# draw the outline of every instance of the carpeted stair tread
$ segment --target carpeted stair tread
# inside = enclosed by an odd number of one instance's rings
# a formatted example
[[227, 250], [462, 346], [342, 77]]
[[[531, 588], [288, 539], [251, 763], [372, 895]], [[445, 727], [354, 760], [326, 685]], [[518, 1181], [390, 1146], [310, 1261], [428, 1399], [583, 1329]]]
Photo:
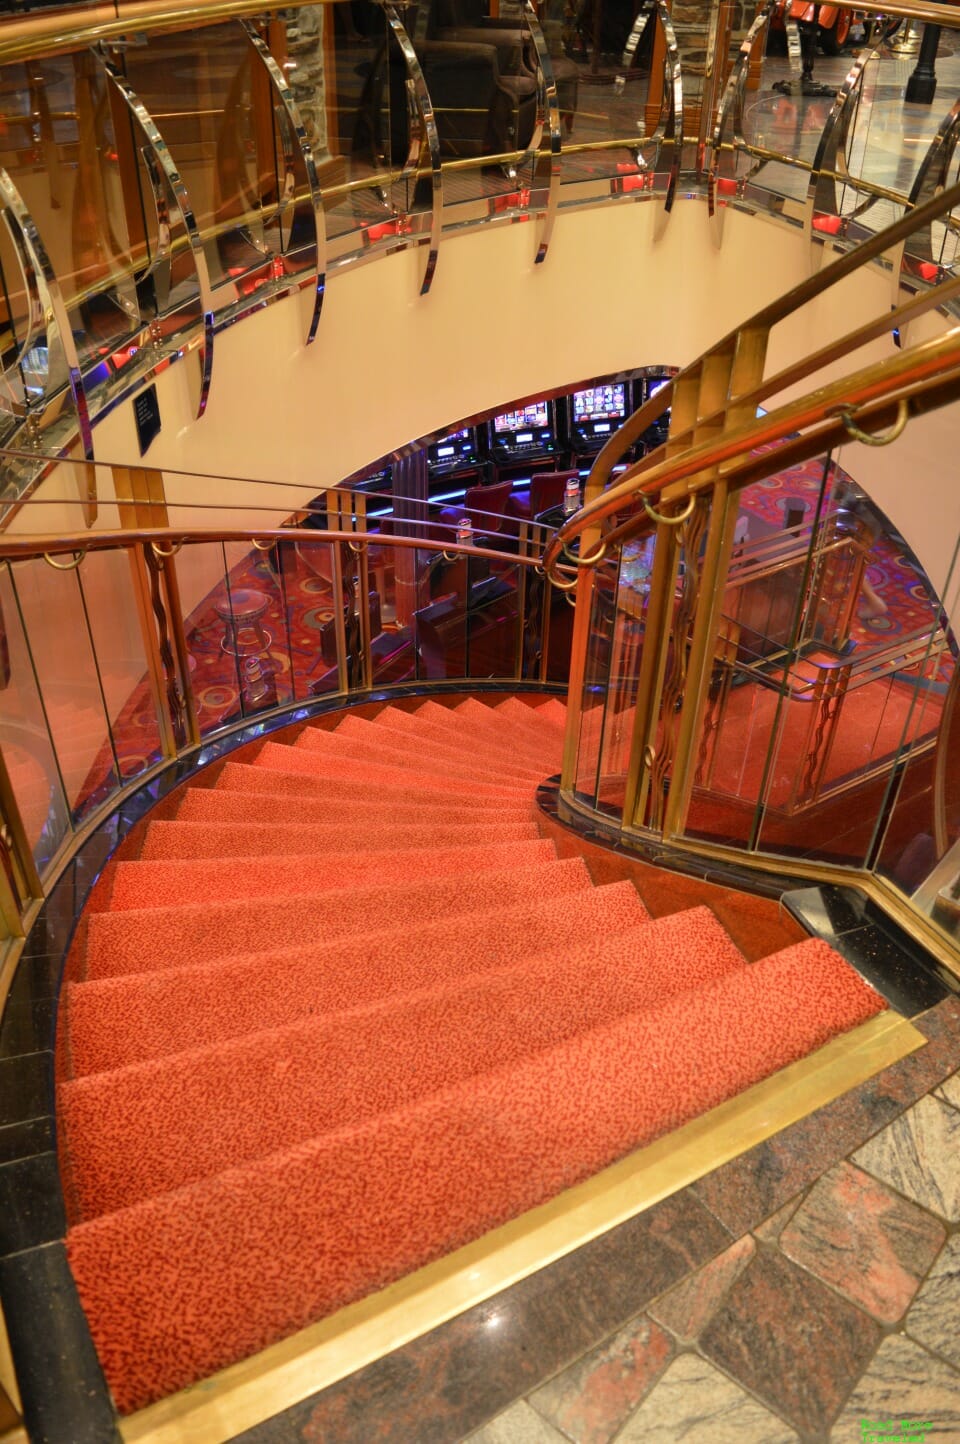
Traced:
[[543, 738], [552, 740], [555, 745], [562, 746], [566, 722], [566, 709], [561, 706], [559, 714], [544, 711], [542, 707], [538, 708], [531, 708], [515, 698], [508, 698], [496, 704], [492, 710], [496, 722], [501, 725], [506, 720], [521, 736], [529, 732]]
[[456, 710], [458, 716], [462, 718], [465, 732], [483, 732], [502, 742], [505, 734], [510, 740], [515, 739], [522, 745], [534, 741], [544, 745], [562, 746], [563, 730], [547, 720], [539, 718], [522, 703], [514, 699], [508, 699], [491, 708], [482, 706], [473, 697], [459, 704]]
[[295, 906], [282, 898], [264, 900], [252, 911], [244, 901], [220, 901], [90, 914], [81, 976], [91, 978], [176, 967], [262, 950], [268, 940], [272, 948], [292, 947], [369, 929], [371, 917], [389, 918], [396, 929], [486, 908], [503, 906], [507, 898], [515, 906], [591, 887], [589, 872], [581, 858], [568, 859], [477, 874], [466, 883], [462, 877], [430, 878], [398, 884], [371, 884], [363, 887], [318, 889], [298, 897]]
[[404, 848], [400, 850], [335, 854], [260, 855], [121, 862], [116, 867], [109, 906], [112, 911], [186, 905], [211, 898], [236, 901], [316, 893], [318, 879], [331, 888], [427, 882], [453, 876], [459, 877], [466, 903], [474, 877], [511, 868], [545, 864], [556, 858], [555, 845], [548, 839], [531, 838], [522, 841], [479, 843], [465, 846]]
[[[393, 709], [386, 709], [382, 715], [372, 720], [347, 716], [333, 735], [364, 745], [375, 759], [389, 751], [391, 756], [401, 755], [408, 759], [412, 733], [408, 731], [399, 732], [384, 719], [396, 716]], [[466, 761], [476, 764], [479, 757], [476, 742], [468, 732], [461, 737], [452, 736], [449, 725], [437, 725], [433, 732], [429, 722], [419, 723], [411, 719], [415, 728], [417, 757], [423, 762], [459, 765]], [[511, 735], [509, 755], [502, 757], [499, 751], [488, 753], [484, 759], [486, 770], [496, 776], [541, 780], [544, 748], [550, 739], [541, 739], [538, 745], [517, 741]], [[315, 729], [305, 729], [297, 743], [315, 748], [322, 746], [322, 737], [331, 735]]]
[[[478, 828], [506, 822], [514, 823], [536, 817], [535, 809], [529, 800], [521, 803], [472, 806], [459, 800], [433, 799], [429, 802], [405, 805], [381, 794], [377, 800], [350, 801], [350, 820], [363, 827], [388, 819], [391, 823], [418, 829], [465, 824]], [[258, 822], [290, 823], [290, 799], [263, 793], [194, 787], [186, 790], [176, 812], [176, 821], [249, 823]], [[298, 802], [296, 816], [306, 823], [324, 823], [338, 815], [335, 806], [328, 800], [306, 798]]]
[[[269, 772], [298, 773], [308, 777], [335, 778], [339, 781], [341, 799], [356, 782], [380, 782], [401, 785], [415, 776], [421, 791], [450, 792], [450, 778], [434, 777], [415, 770], [413, 758], [407, 768], [376, 765], [366, 760], [328, 757], [324, 754], [273, 742], [265, 742], [255, 757], [252, 765]], [[529, 796], [529, 788], [523, 784], [500, 784], [472, 779], [467, 773], [461, 779], [463, 790], [475, 796], [512, 799]]]
[[[428, 739], [431, 749], [459, 756], [475, 754], [476, 746], [469, 726], [455, 732], [449, 721], [423, 718], [420, 713], [404, 713], [394, 708], [387, 708], [375, 718], [364, 724], [371, 732], [361, 732], [361, 719], [350, 719], [353, 733], [358, 737], [390, 734], [407, 744], [415, 737], [418, 751]], [[511, 729], [506, 738], [509, 743], [509, 757], [502, 760], [502, 746], [505, 739], [501, 734], [498, 747], [490, 755], [501, 760], [515, 771], [514, 762], [518, 762], [523, 770], [537, 770], [540, 766], [545, 746], [562, 750], [562, 735], [556, 739], [551, 732], [537, 737], [517, 737], [515, 729]]]
[[[69, 1258], [105, 1374], [120, 1408], [128, 1412], [273, 1342], [534, 1206], [635, 1148], [810, 1051], [836, 1031], [862, 1022], [885, 1005], [828, 946], [817, 939], [728, 974], [718, 982], [638, 1015], [628, 1015], [554, 1047], [351, 1128], [341, 1129], [78, 1226], [67, 1236]], [[746, 1026], [751, 1047], [740, 1046]]]
[[[292, 1024], [65, 1083], [59, 1092], [59, 1127], [74, 1218], [84, 1218], [126, 1207], [144, 1198], [336, 1128], [401, 1107], [419, 1097], [545, 1049], [627, 1013], [640, 1012], [687, 988], [702, 987], [747, 963], [708, 908], [624, 929], [613, 952], [605, 938], [593, 937], [508, 966], [467, 976], [449, 975], [429, 987], [394, 994], [359, 1007], [302, 1018]], [[78, 1131], [84, 1142], [83, 1155], [71, 1163], [71, 1140]], [[689, 949], [696, 950], [699, 966], [695, 973], [680, 965]]]
[[[485, 759], [474, 738], [473, 747], [438, 748], [425, 741], [416, 743], [417, 773], [448, 776], [460, 781], [466, 771], [473, 781], [486, 780], [500, 786], [505, 782], [525, 786], [540, 780], [543, 769], [532, 764], [524, 768], [508, 763], [502, 768], [496, 760]], [[368, 760], [382, 766], [410, 767], [410, 742], [397, 741], [387, 729], [374, 730], [374, 737], [359, 736], [355, 730], [344, 732], [339, 728], [332, 732], [308, 728], [297, 738], [294, 747], [316, 753], [321, 753], [335, 759]]]
[[[379, 781], [366, 783], [352, 778], [348, 791], [340, 777], [315, 775], [301, 771], [286, 772], [278, 768], [262, 768], [249, 763], [227, 762], [217, 781], [218, 790], [270, 795], [287, 799], [326, 800], [342, 810], [348, 797], [351, 808], [355, 803], [368, 802], [382, 808], [391, 807], [395, 801], [407, 806], [435, 807], [448, 805], [450, 788], [417, 787], [414, 780]], [[494, 811], [504, 806], [520, 806], [530, 802], [529, 788], [522, 795], [478, 797], [471, 792], [465, 800], [473, 811], [483, 808]]]
[[140, 855], [142, 860], [216, 858], [328, 853], [332, 855], [363, 852], [379, 852], [428, 847], [443, 848], [535, 839], [540, 837], [532, 814], [517, 822], [493, 817], [482, 823], [395, 826], [387, 814], [379, 823], [363, 820], [353, 826], [331, 822], [310, 824], [257, 822], [243, 823], [177, 820], [152, 822], [147, 829]]
[[262, 952], [148, 974], [124, 975], [71, 984], [68, 988], [70, 1076], [80, 1076], [219, 1042], [249, 1032], [281, 1026], [305, 1015], [360, 1005], [400, 991], [431, 985], [450, 975], [464, 976], [508, 965], [581, 935], [609, 935], [649, 920], [632, 882], [620, 882], [497, 910], [490, 908], [396, 931], [385, 918], [382, 928], [282, 952]]

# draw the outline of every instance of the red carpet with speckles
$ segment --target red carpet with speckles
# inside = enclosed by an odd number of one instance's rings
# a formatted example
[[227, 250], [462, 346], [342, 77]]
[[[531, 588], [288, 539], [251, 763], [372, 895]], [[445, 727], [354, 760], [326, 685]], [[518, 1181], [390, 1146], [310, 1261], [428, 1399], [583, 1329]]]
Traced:
[[540, 837], [533, 798], [537, 783], [560, 768], [562, 704], [518, 701], [385, 708], [371, 720], [348, 714], [330, 731], [308, 727], [185, 789], [175, 816], [148, 823], [135, 855], [115, 864], [96, 890], [73, 956], [60, 1010], [58, 1132], [71, 1264], [106, 1376], [121, 1412], [129, 1412], [249, 1355], [475, 1238], [759, 1080], [883, 1009], [885, 1003], [824, 943], [811, 939], [749, 964], [706, 905], [651, 919], [632, 881], [593, 886], [586, 864]]

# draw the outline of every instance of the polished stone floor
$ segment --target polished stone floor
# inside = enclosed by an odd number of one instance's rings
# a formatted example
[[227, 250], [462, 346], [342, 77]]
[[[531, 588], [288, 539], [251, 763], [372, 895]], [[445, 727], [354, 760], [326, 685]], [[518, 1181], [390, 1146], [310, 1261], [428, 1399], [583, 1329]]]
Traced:
[[373, 1444], [613, 1444], [674, 1444], [763, 1444], [862, 1441], [865, 1420], [923, 1423], [929, 1440], [956, 1441], [960, 1434], [960, 1000], [952, 994], [913, 1019], [929, 1044], [827, 1106], [572, 1254], [314, 1397], [242, 1435], [243, 1444]]

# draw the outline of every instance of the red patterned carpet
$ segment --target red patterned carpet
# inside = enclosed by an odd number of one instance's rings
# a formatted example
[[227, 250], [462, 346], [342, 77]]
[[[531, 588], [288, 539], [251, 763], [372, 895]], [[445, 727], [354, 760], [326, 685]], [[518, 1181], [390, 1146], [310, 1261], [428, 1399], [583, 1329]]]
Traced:
[[[885, 1004], [826, 943], [807, 939], [750, 963], [707, 906], [652, 919], [631, 881], [595, 886], [581, 857], [560, 858], [536, 826], [534, 787], [558, 767], [565, 719], [561, 703], [394, 707], [266, 744], [185, 791], [177, 815], [147, 824], [136, 855], [112, 865], [99, 884], [68, 964], [58, 1032], [58, 1142], [69, 1217], [68, 1255], [112, 1394], [125, 1413], [208, 1375], [481, 1235], [882, 1011]], [[317, 816], [335, 796], [340, 841]], [[279, 794], [291, 807], [279, 826], [268, 819]], [[465, 846], [457, 819], [469, 811], [472, 840]], [[402, 840], [392, 820], [403, 809]]]

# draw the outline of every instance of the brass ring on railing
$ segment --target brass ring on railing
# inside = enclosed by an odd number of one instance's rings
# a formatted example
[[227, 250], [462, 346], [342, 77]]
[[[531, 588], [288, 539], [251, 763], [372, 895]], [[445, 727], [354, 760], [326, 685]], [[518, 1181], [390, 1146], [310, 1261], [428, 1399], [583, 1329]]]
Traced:
[[77, 569], [87, 553], [82, 550], [73, 554], [73, 560], [66, 563], [57, 562], [49, 553], [44, 552], [43, 557], [44, 561], [54, 569], [63, 572], [68, 572]]
[[861, 429], [853, 419], [854, 408], [847, 406], [837, 407], [837, 413], [849, 435], [854, 439], [871, 446], [882, 447], [891, 443], [902, 434], [910, 418], [909, 403], [905, 397], [898, 402], [897, 418], [890, 431], [882, 435], [871, 434]]
[[261, 552], [267, 552], [273, 549], [276, 544], [275, 539], [269, 539], [265, 541], [255, 538], [251, 538], [252, 547]]
[[694, 509], [696, 498], [690, 495], [688, 503], [682, 512], [670, 518], [655, 510], [645, 498], [644, 501], [644, 508], [648, 516], [658, 524], [663, 524], [669, 526], [679, 526], [688, 520]]
[[607, 539], [602, 539], [595, 550], [595, 551], [585, 556], [582, 555], [578, 557], [578, 564], [582, 567], [594, 567], [605, 557], [607, 550]]
[[562, 592], [570, 592], [578, 585], [579, 579], [579, 575], [562, 582], [555, 577], [555, 575], [548, 578], [553, 587]]
[[183, 546], [183, 542], [181, 541], [176, 543], [168, 550], [161, 547], [155, 542], [151, 542], [151, 549], [154, 555], [159, 559], [169, 559], [176, 555]]
[[364, 549], [364, 543], [358, 543], [348, 540], [347, 545], [350, 551], [357, 555], [359, 555]]

